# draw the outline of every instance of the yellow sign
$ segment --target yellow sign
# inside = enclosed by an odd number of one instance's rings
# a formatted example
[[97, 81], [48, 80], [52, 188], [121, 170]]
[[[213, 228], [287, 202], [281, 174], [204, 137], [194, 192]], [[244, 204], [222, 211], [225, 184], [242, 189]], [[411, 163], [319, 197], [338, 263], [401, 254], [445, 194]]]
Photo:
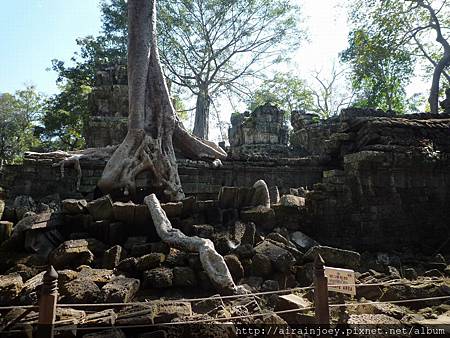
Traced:
[[355, 276], [355, 271], [348, 269], [335, 268], [329, 267], [324, 267], [325, 273], [326, 278], [327, 276], [328, 282], [328, 291], [333, 291], [335, 292], [349, 294], [353, 296], [356, 295]]

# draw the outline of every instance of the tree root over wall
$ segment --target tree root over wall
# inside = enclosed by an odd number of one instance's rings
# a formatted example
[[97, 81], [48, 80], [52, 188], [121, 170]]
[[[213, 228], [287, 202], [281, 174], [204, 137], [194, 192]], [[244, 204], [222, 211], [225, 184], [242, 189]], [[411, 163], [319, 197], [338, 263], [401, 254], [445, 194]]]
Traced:
[[205, 271], [213, 283], [222, 291], [236, 293], [243, 292], [243, 289], [236, 286], [234, 282], [227, 266], [222, 256], [217, 253], [211, 240], [198, 237], [197, 236], [189, 237], [184, 234], [178, 229], [173, 228], [170, 222], [160, 204], [154, 193], [144, 198], [144, 202], [148, 207], [150, 212], [157, 232], [162, 241], [178, 249], [190, 252], [199, 252], [200, 260]]

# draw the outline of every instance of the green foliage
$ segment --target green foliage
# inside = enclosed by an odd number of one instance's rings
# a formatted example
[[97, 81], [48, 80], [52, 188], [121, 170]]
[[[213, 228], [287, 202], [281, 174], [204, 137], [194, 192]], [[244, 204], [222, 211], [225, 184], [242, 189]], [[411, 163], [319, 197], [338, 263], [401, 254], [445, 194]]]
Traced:
[[311, 92], [308, 88], [303, 80], [289, 74], [278, 73], [271, 79], [265, 80], [257, 90], [253, 94], [251, 98], [248, 102], [248, 109], [253, 110], [259, 106], [268, 103], [276, 106], [283, 110], [289, 115], [294, 110], [301, 110], [310, 111], [314, 110], [313, 97]]
[[80, 50], [74, 54], [69, 65], [60, 60], [52, 60], [52, 69], [58, 73], [57, 83], [60, 87], [60, 93], [53, 96], [46, 102], [43, 120], [43, 125], [40, 129], [44, 145], [48, 151], [57, 149], [68, 150], [80, 149], [85, 146], [83, 131], [89, 116], [88, 96], [95, 84], [96, 72], [112, 65], [126, 64], [127, 54], [127, 18], [126, 13], [127, 5], [125, 0], [101, 0], [101, 7], [103, 27], [101, 34], [97, 37], [89, 36], [76, 40]]
[[[418, 0], [355, 0], [348, 1], [351, 27], [352, 29], [349, 38], [350, 47], [342, 53], [342, 59], [350, 64], [353, 70], [352, 82], [358, 94], [358, 105], [363, 106], [368, 106], [386, 109], [417, 111], [418, 107], [413, 104], [421, 104], [423, 100], [417, 100], [417, 97], [405, 98], [405, 87], [419, 64], [425, 72], [426, 80], [431, 82], [437, 63], [444, 56], [444, 50], [440, 42], [436, 43], [436, 29], [439, 24], [443, 35], [448, 37], [450, 30], [450, 8], [445, 0], [428, 1]], [[441, 78], [441, 86], [450, 80], [448, 73], [449, 65]], [[437, 21], [433, 19], [427, 8], [428, 4], [436, 16]]]
[[33, 86], [27, 86], [25, 89], [16, 91], [14, 95], [7, 93], [0, 95], [0, 164], [8, 164], [20, 162], [24, 152], [31, 150], [40, 145], [39, 139], [35, 132], [36, 124], [41, 115], [42, 103], [43, 99], [41, 95], [37, 93]]
[[160, 49], [162, 61], [173, 83], [197, 95], [202, 91], [213, 97], [223, 90], [241, 94], [245, 89], [241, 82], [247, 78], [251, 78], [267, 65], [283, 60], [288, 51], [296, 47], [303, 36], [297, 28], [297, 14], [299, 9], [291, 4], [289, 0], [234, 0], [230, 1], [216, 0], [184, 0], [175, 2], [170, 0], [160, 0], [159, 5], [158, 29]]
[[76, 88], [72, 81], [67, 81], [65, 85], [61, 88], [61, 92], [47, 100], [44, 111], [43, 121], [42, 119], [43, 126], [40, 131], [43, 144], [46, 150], [73, 150], [83, 148], [85, 144], [82, 133], [85, 122], [88, 116], [88, 96], [91, 91], [91, 87], [82, 85]]
[[407, 101], [405, 93], [405, 88], [408, 83], [413, 72], [414, 59], [409, 51], [398, 47], [392, 43], [392, 39], [386, 30], [379, 32], [372, 33], [363, 29], [358, 29], [350, 33], [349, 42], [349, 46], [341, 55], [342, 61], [349, 63], [352, 70], [351, 78], [353, 87], [357, 94], [357, 99], [354, 106], [376, 108], [387, 110], [403, 111], [406, 105]]

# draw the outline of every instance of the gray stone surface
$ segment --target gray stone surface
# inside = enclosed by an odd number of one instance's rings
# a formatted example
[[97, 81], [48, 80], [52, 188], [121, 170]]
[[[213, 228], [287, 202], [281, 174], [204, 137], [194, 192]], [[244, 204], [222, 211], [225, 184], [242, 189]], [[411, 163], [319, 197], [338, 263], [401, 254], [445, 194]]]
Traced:
[[92, 262], [94, 257], [93, 253], [88, 249], [88, 242], [85, 240], [71, 240], [63, 243], [52, 252], [49, 257], [49, 262], [57, 268], [66, 268], [71, 267], [75, 268], [79, 266], [84, 264], [88, 264]]
[[94, 221], [107, 220], [108, 220], [112, 219], [114, 215], [113, 208], [113, 203], [110, 196], [108, 195], [106, 196], [105, 196], [88, 203], [87, 208]]
[[130, 302], [138, 291], [140, 286], [140, 280], [133, 278], [129, 278], [122, 276], [117, 276], [108, 283], [102, 287], [101, 292], [101, 296], [103, 301], [107, 303], [125, 303]]
[[144, 288], [165, 288], [173, 286], [173, 269], [162, 267], [164, 268], [157, 268], [149, 270], [144, 272], [143, 277], [143, 284]]
[[336, 248], [329, 247], [325, 246], [315, 246], [308, 251], [304, 256], [304, 261], [314, 261], [315, 257], [320, 254], [325, 262], [325, 266], [336, 267], [340, 267], [344, 268], [357, 269], [360, 265], [361, 261], [361, 257], [359, 253], [353, 251]]
[[0, 276], [0, 305], [11, 305], [12, 302], [16, 300], [22, 290], [23, 286], [24, 286], [22, 278], [18, 273], [11, 274]]
[[268, 241], [264, 241], [256, 246], [255, 250], [257, 254], [262, 254], [268, 257], [272, 264], [273, 268], [281, 272], [285, 272], [289, 270], [291, 266], [295, 263], [295, 259], [290, 252]]

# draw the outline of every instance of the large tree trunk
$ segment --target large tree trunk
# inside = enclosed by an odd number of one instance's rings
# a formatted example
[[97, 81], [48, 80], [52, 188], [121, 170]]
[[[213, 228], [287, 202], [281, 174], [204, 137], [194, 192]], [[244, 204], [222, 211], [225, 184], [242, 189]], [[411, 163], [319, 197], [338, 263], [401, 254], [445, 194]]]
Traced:
[[197, 96], [194, 127], [193, 132], [194, 135], [202, 139], [208, 139], [209, 135], [209, 116], [210, 102], [210, 98], [208, 94], [208, 90], [201, 87]]
[[450, 63], [450, 51], [444, 53], [444, 55], [441, 59], [436, 65], [434, 69], [431, 89], [430, 90], [430, 95], [428, 100], [430, 105], [430, 112], [436, 115], [439, 111], [439, 97], [440, 79], [445, 69]]
[[181, 149], [187, 157], [199, 159], [221, 159], [226, 158], [226, 153], [216, 145], [196, 138], [187, 133], [178, 118], [171, 102], [167, 85], [161, 68], [156, 37], [156, 0], [128, 0], [129, 27], [128, 58], [129, 112], [128, 132], [124, 140], [108, 161], [98, 185], [104, 193], [120, 190], [126, 195], [135, 193], [136, 187], [136, 176], [145, 170], [151, 173], [151, 185], [148, 190], [161, 192], [167, 200], [181, 200], [184, 196], [178, 173], [173, 141], [177, 148]]
[[441, 59], [436, 63], [433, 74], [432, 84], [428, 101], [430, 105], [430, 109], [431, 113], [437, 114], [439, 111], [439, 92], [440, 80], [441, 76], [444, 72], [445, 68], [450, 65], [450, 45], [442, 33], [441, 24], [437, 15], [438, 12], [434, 10], [429, 2], [425, 2], [422, 0], [416, 0], [417, 4], [428, 11], [430, 16], [430, 23], [431, 27], [435, 30], [436, 34], [436, 40], [443, 47], [444, 53]]

